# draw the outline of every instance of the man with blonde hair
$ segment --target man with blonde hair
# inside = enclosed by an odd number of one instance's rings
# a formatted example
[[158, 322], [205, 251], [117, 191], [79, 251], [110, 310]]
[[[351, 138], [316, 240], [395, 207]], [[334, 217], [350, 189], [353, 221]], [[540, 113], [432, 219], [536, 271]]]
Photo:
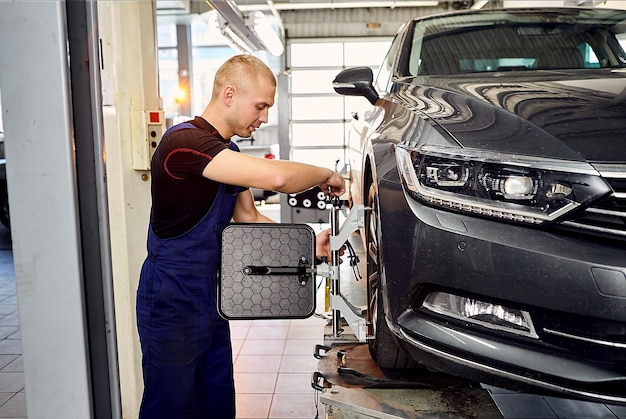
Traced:
[[[327, 168], [287, 161], [262, 159], [242, 154], [230, 139], [234, 135], [246, 138], [268, 120], [268, 110], [274, 103], [276, 80], [270, 69], [259, 59], [250, 55], [238, 55], [227, 60], [216, 72], [211, 100], [200, 117], [172, 127], [165, 132], [152, 160], [152, 206], [147, 244], [148, 254], [142, 268], [137, 295], [137, 321], [143, 356], [144, 391], [139, 418], [213, 418], [226, 419], [235, 417], [235, 408], [232, 355], [228, 322], [217, 313], [216, 280], [220, 259], [221, 232], [229, 222], [273, 222], [257, 210], [249, 187], [294, 194], [315, 186], [338, 197], [344, 192], [344, 180], [341, 175]], [[326, 231], [318, 235], [316, 250], [318, 257], [329, 256], [328, 235]]]

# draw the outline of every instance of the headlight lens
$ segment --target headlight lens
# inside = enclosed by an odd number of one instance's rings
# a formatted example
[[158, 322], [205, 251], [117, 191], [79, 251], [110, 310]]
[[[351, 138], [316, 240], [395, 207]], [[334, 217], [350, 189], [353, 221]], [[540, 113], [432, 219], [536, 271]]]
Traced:
[[488, 153], [484, 151], [427, 146], [415, 150], [398, 146], [396, 153], [398, 166], [407, 190], [412, 197], [427, 204], [468, 213], [523, 223], [538, 224], [554, 221], [565, 214], [590, 203], [610, 193], [611, 189], [592, 167], [583, 162], [566, 162], [528, 157]]

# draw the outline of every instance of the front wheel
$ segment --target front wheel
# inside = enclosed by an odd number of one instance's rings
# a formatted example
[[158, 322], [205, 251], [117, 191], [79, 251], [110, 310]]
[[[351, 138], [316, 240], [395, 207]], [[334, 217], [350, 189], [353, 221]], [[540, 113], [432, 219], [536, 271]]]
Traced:
[[367, 289], [368, 311], [368, 334], [373, 336], [368, 342], [371, 356], [381, 368], [399, 369], [404, 368], [413, 368], [417, 363], [398, 347], [384, 317], [381, 284], [379, 275], [381, 263], [379, 247], [380, 230], [379, 211], [379, 202], [375, 187], [372, 183], [369, 188], [368, 199], [368, 206], [372, 209], [366, 212], [365, 221], [365, 227], [367, 262]]

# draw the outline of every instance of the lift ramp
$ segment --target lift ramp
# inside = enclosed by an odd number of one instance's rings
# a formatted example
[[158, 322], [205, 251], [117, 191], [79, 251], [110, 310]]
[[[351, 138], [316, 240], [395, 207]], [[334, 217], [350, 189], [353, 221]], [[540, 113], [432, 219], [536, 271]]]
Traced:
[[482, 388], [478, 383], [423, 368], [417, 368], [398, 370], [383, 370], [371, 359], [367, 343], [356, 342], [352, 343], [335, 343], [331, 346], [317, 345], [313, 355], [319, 359], [318, 370], [312, 376], [312, 387], [320, 392], [319, 400], [325, 407], [325, 418], [330, 419], [367, 418], [437, 418], [499, 419], [503, 418], [488, 390]]

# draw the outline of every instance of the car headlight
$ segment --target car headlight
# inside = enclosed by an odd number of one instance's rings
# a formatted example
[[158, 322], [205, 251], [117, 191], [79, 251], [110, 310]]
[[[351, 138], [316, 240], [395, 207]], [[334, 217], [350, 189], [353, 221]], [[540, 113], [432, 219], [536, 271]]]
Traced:
[[584, 162], [575, 162], [489, 152], [478, 150], [431, 146], [412, 148], [397, 146], [396, 151], [397, 163], [407, 191], [415, 199], [427, 204], [463, 212], [510, 221], [532, 224], [541, 224], [553, 221], [564, 215], [611, 193], [611, 188], [590, 165]]

